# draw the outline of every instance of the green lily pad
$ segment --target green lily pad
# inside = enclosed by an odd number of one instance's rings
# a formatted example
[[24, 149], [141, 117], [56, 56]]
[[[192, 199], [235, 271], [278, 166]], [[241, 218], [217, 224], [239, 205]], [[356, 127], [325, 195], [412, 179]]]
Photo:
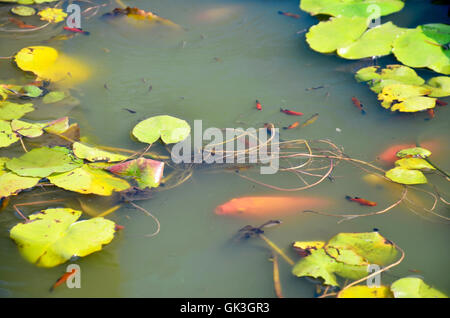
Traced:
[[397, 160], [395, 163], [396, 166], [401, 167], [407, 169], [412, 169], [423, 170], [421, 169], [430, 170], [435, 170], [435, 167], [434, 167], [429, 163], [425, 160], [421, 158], [402, 158], [404, 159]]
[[100, 169], [96, 169], [88, 166], [89, 165], [83, 165], [83, 166], [72, 171], [51, 176], [48, 178], [51, 183], [61, 188], [71, 191], [87, 194], [95, 194], [105, 196], [109, 196], [115, 191], [119, 192], [131, 188], [127, 181], [118, 178]]
[[98, 161], [115, 162], [126, 160], [129, 157], [117, 154], [116, 154], [101, 150], [97, 148], [88, 146], [84, 144], [76, 141], [73, 145], [73, 152], [78, 158], [85, 159], [92, 162]]
[[38, 137], [42, 135], [44, 131], [43, 130], [43, 126], [42, 124], [30, 123], [20, 120], [15, 119], [11, 121], [11, 127], [14, 132], [22, 136], [30, 138]]
[[404, 4], [401, 0], [374, 0], [370, 1], [362, 0], [302, 0], [300, 3], [300, 8], [304, 11], [308, 12], [312, 15], [323, 14], [335, 16], [342, 16], [351, 17], [355, 16], [364, 17], [369, 17], [373, 12], [368, 11], [368, 7], [375, 4], [380, 10], [381, 16], [387, 15], [399, 11], [403, 8]]
[[388, 65], [380, 71], [380, 69], [378, 66], [374, 66], [363, 68], [357, 71], [355, 75], [356, 80], [360, 82], [365, 82], [369, 85], [370, 89], [376, 93], [380, 93], [384, 87], [394, 84], [405, 84], [419, 86], [423, 85], [425, 82], [413, 69], [402, 65]]
[[390, 54], [392, 49], [392, 44], [395, 39], [404, 32], [405, 28], [400, 28], [396, 26], [390, 21], [379, 26], [367, 30], [360, 38], [346, 46], [342, 46], [337, 49], [337, 54], [342, 57], [348, 59], [358, 59], [376, 56], [382, 56]]
[[11, 172], [7, 172], [0, 175], [0, 198], [6, 197], [17, 194], [23, 190], [28, 189], [33, 187], [39, 182], [40, 178], [28, 177], [19, 176]]
[[450, 51], [444, 49], [441, 45], [445, 44], [450, 42], [450, 26], [443, 24], [431, 24], [427, 25], [419, 26], [415, 29], [410, 29], [406, 31], [395, 40], [393, 44], [393, 52], [398, 60], [404, 64], [416, 68], [427, 67], [437, 72], [442, 73], [447, 75], [450, 74]]
[[7, 101], [3, 101], [1, 102], [0, 103], [0, 119], [5, 120], [19, 119], [27, 113], [28, 113], [34, 110], [33, 105], [34, 104], [30, 103], [20, 104]]
[[448, 76], [437, 76], [439, 77], [434, 77], [427, 81], [427, 84], [424, 86], [432, 91], [431, 92], [428, 96], [435, 97], [445, 97], [450, 96], [450, 77]]
[[167, 115], [162, 115], [149, 118], [140, 122], [134, 127], [132, 133], [139, 141], [151, 144], [161, 138], [163, 142], [167, 144], [180, 142], [188, 137], [190, 133], [190, 126], [186, 121]]
[[392, 243], [384, 238], [377, 232], [370, 232], [368, 233], [341, 233], [330, 239], [326, 245], [321, 247], [321, 242], [296, 242], [296, 245], [300, 246], [302, 250], [307, 250], [306, 256], [295, 265], [293, 269], [293, 274], [299, 277], [306, 276], [323, 279], [325, 284], [334, 286], [338, 286], [336, 275], [346, 278], [353, 279], [359, 279], [367, 275], [367, 265], [372, 264], [385, 265], [393, 261], [397, 255], [397, 251]]
[[33, 149], [20, 157], [12, 159], [6, 163], [6, 167], [17, 174], [23, 176], [42, 177], [46, 177], [54, 173], [70, 171], [81, 166], [82, 165], [82, 161], [73, 157], [68, 149], [63, 147], [56, 147], [52, 148], [44, 147]]
[[331, 53], [342, 47], [345, 47], [351, 44], [363, 34], [367, 27], [367, 19], [358, 16], [350, 17], [340, 16], [342, 17], [334, 17], [327, 21], [325, 21], [311, 27], [306, 35], [306, 40], [313, 50], [323, 53]]
[[108, 171], [123, 177], [133, 178], [138, 183], [138, 187], [141, 189], [156, 187], [158, 187], [163, 176], [164, 162], [143, 158], [132, 160], [115, 165], [108, 168]]
[[413, 184], [423, 184], [427, 183], [427, 180], [425, 176], [421, 171], [417, 170], [411, 170], [400, 167], [397, 167], [390, 170], [385, 173], [385, 176], [391, 180], [397, 183], [410, 185]]
[[26, 85], [25, 87], [24, 85], [22, 89], [28, 97], [30, 97], [34, 98], [39, 97], [42, 93], [43, 91], [38, 87], [34, 85]]
[[83, 212], [67, 208], [60, 208], [58, 209], [48, 209], [29, 216], [29, 218], [32, 222], [16, 224], [10, 231], [10, 236], [16, 243], [22, 256], [28, 261], [40, 267], [54, 267], [67, 261], [74, 256], [82, 257], [97, 251], [101, 250], [103, 245], [110, 243], [114, 237], [115, 229], [115, 222], [99, 217], [76, 222]]
[[36, 10], [34, 8], [26, 6], [15, 6], [17, 7], [13, 7], [11, 10], [12, 13], [21, 16], [31, 16], [35, 14], [36, 12]]
[[0, 148], [5, 147], [7, 147], [12, 144], [18, 141], [19, 137], [13, 132], [11, 127], [10, 122], [4, 120], [0, 120]]
[[422, 279], [415, 277], [405, 277], [407, 278], [402, 278], [392, 283], [391, 288], [395, 298], [448, 298], [445, 294], [431, 287], [425, 283]]
[[427, 149], [419, 147], [416, 147], [412, 148], [402, 149], [401, 151], [397, 152], [396, 156], [400, 158], [411, 157], [421, 158], [425, 158], [429, 157], [432, 153]]
[[50, 92], [43, 97], [43, 103], [46, 104], [54, 103], [63, 100], [65, 97], [66, 99], [66, 93], [61, 91], [53, 91], [51, 92]]

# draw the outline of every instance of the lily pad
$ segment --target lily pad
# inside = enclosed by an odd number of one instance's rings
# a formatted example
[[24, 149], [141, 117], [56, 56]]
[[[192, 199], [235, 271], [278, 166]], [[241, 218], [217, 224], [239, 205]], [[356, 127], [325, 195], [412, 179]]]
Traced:
[[400, 167], [397, 167], [390, 170], [385, 173], [385, 176], [391, 180], [397, 183], [410, 185], [413, 184], [423, 184], [427, 183], [427, 180], [425, 176], [421, 171], [417, 170], [411, 170]]
[[62, 134], [68, 130], [70, 126], [69, 125], [69, 119], [67, 116], [60, 118], [50, 122], [46, 123], [44, 129], [45, 132], [55, 134]]
[[14, 14], [21, 16], [31, 16], [35, 14], [36, 12], [36, 10], [34, 8], [26, 6], [24, 6], [20, 5], [22, 6], [17, 6], [12, 8], [11, 11]]
[[380, 71], [380, 68], [377, 66], [372, 66], [360, 69], [355, 75], [356, 80], [360, 82], [365, 82], [369, 85], [370, 89], [376, 93], [380, 93], [384, 87], [394, 84], [403, 84], [419, 86], [423, 85], [425, 82], [413, 69], [406, 66], [400, 65], [388, 65]]
[[396, 166], [401, 167], [407, 169], [412, 169], [423, 170], [421, 169], [430, 170], [435, 170], [435, 167], [434, 167], [429, 163], [425, 160], [421, 158], [402, 158], [404, 159], [397, 160], [395, 163]]
[[380, 10], [381, 17], [401, 10], [405, 4], [400, 0], [374, 0], [370, 1], [362, 0], [302, 0], [300, 3], [300, 8], [304, 11], [308, 12], [312, 15], [323, 14], [335, 16], [342, 16], [351, 17], [355, 16], [364, 17], [369, 17], [372, 13], [372, 11], [368, 11], [368, 7], [375, 4]]
[[30, 123], [23, 121], [15, 119], [11, 121], [11, 127], [14, 132], [22, 136], [30, 138], [38, 137], [42, 135], [44, 131], [43, 130], [43, 126], [42, 124]]
[[448, 298], [445, 294], [431, 287], [425, 283], [422, 279], [415, 277], [405, 277], [407, 278], [402, 278], [392, 283], [391, 288], [395, 298]]
[[84, 144], [76, 141], [73, 145], [73, 152], [78, 158], [85, 159], [92, 162], [98, 161], [115, 162], [126, 160], [129, 157], [117, 154], [116, 154], [101, 150], [97, 148], [88, 146]]
[[100, 169], [96, 169], [88, 166], [89, 165], [83, 165], [83, 166], [72, 171], [52, 176], [48, 178], [51, 183], [61, 188], [71, 191], [87, 194], [95, 194], [105, 196], [109, 196], [115, 191], [119, 192], [128, 189], [130, 186], [127, 181], [118, 178]]
[[161, 138], [163, 142], [167, 144], [180, 142], [188, 137], [190, 133], [190, 126], [186, 121], [167, 115], [162, 115], [149, 118], [138, 123], [133, 129], [132, 133], [139, 141], [151, 144]]
[[327, 21], [325, 21], [311, 27], [306, 35], [306, 40], [313, 50], [323, 53], [331, 53], [342, 47], [345, 47], [351, 44], [362, 35], [367, 28], [367, 19], [358, 16], [350, 17], [341, 16], [339, 17], [334, 17]]
[[34, 110], [33, 105], [34, 104], [30, 103], [20, 104], [7, 101], [3, 101], [1, 102], [0, 103], [0, 119], [5, 120], [19, 119], [27, 113], [28, 113]]
[[339, 294], [339, 298], [393, 298], [394, 296], [389, 287], [389, 286], [372, 287], [359, 285], [357, 286], [353, 286], [343, 290]]
[[437, 76], [439, 77], [434, 77], [427, 81], [427, 84], [424, 86], [432, 91], [431, 92], [428, 96], [435, 97], [445, 97], [450, 96], [450, 77], [448, 76]]
[[97, 251], [101, 250], [103, 245], [110, 243], [114, 237], [115, 229], [115, 222], [99, 217], [76, 222], [83, 212], [67, 208], [60, 208], [58, 209], [48, 209], [29, 216], [29, 218], [32, 222], [18, 224], [11, 229], [10, 236], [16, 243], [22, 256], [28, 261], [40, 267], [54, 267], [67, 261], [74, 256], [82, 257]]
[[378, 95], [378, 99], [382, 101], [381, 105], [385, 108], [389, 109], [392, 105], [391, 111], [398, 110], [402, 112], [414, 112], [434, 108], [436, 99], [431, 97], [423, 96], [431, 93], [431, 90], [421, 86], [402, 84], [392, 84], [384, 87]]
[[429, 24], [420, 26], [414, 29], [410, 29], [406, 31], [395, 40], [393, 44], [393, 52], [398, 60], [404, 64], [416, 68], [427, 67], [437, 72], [442, 73], [447, 75], [450, 74], [450, 51], [443, 48], [442, 46], [450, 42], [450, 26], [443, 24]]
[[342, 46], [337, 49], [337, 54], [342, 57], [348, 59], [358, 59], [376, 56], [382, 56], [390, 54], [392, 49], [392, 44], [395, 39], [404, 32], [405, 28], [400, 28], [396, 26], [390, 21], [379, 26], [367, 30], [360, 38], [346, 46]]
[[39, 182], [40, 178], [28, 177], [19, 176], [11, 172], [7, 172], [0, 175], [0, 198], [6, 197], [17, 194], [23, 190], [28, 189], [33, 187]]
[[33, 149], [20, 157], [11, 159], [10, 161], [6, 163], [6, 167], [17, 174], [23, 176], [42, 177], [46, 177], [54, 173], [70, 171], [81, 166], [82, 165], [82, 161], [73, 157], [70, 153], [69, 149], [62, 147], [56, 147], [52, 148], [44, 147]]
[[14, 57], [14, 59], [18, 67], [23, 70], [32, 72], [37, 75], [40, 79], [48, 80], [52, 82], [57, 82], [61, 85], [63, 84], [69, 86], [74, 85], [86, 80], [90, 74], [90, 70], [86, 65], [75, 59], [60, 53], [55, 48], [44, 46], [32, 46], [21, 49]]
[[422, 158], [426, 158], [430, 156], [432, 152], [427, 149], [419, 147], [415, 147], [413, 148], [402, 149], [401, 151], [397, 152], [396, 156], [400, 158], [411, 157]]
[[51, 23], [57, 23], [63, 21], [64, 21], [67, 16], [67, 12], [66, 14], [62, 9], [56, 8], [46, 8], [38, 12], [38, 14], [41, 18], [41, 20], [47, 21]]
[[65, 92], [59, 91], [53, 91], [44, 96], [43, 100], [44, 104], [48, 104], [57, 102], [63, 100], [66, 96]]
[[0, 120], [0, 148], [5, 147], [7, 147], [12, 144], [18, 141], [19, 137], [13, 132], [11, 127], [10, 122], [4, 120]]
[[152, 188], [153, 187], [158, 187], [163, 176], [164, 162], [143, 158], [132, 160], [109, 167], [108, 170], [113, 173], [124, 177], [133, 178], [137, 182], [140, 189]]
[[22, 89], [28, 97], [30, 97], [34, 98], [38, 97], [42, 94], [43, 90], [38, 87], [34, 85], [27, 85], [22, 88]]

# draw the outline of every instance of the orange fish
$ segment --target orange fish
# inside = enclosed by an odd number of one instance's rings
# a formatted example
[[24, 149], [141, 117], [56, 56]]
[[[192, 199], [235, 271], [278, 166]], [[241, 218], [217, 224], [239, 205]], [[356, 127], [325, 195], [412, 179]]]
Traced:
[[259, 101], [257, 99], [256, 102], [256, 106], [257, 110], [262, 110], [262, 107]]
[[76, 273], [76, 269], [72, 269], [72, 271], [71, 272], [67, 272], [62, 275], [50, 289], [51, 292], [57, 287], [59, 286], [68, 280], [69, 277]]
[[310, 209], [322, 208], [330, 204], [329, 200], [318, 197], [294, 197], [253, 196], [236, 198], [235, 198], [215, 208], [215, 213], [219, 215], [224, 215], [248, 217], [276, 217], [282, 215], [291, 214]]
[[430, 118], [431, 119], [435, 117], [435, 113], [433, 109], [428, 109], [427, 112]]
[[[416, 147], [416, 143], [406, 143], [402, 144], [399, 144], [390, 146], [379, 155], [376, 157], [379, 159], [384, 163], [387, 164], [392, 164], [397, 160], [399, 159], [396, 155], [399, 151], [403, 149]], [[439, 142], [436, 140], [428, 140], [426, 141], [421, 143], [421, 147], [428, 149], [432, 152], [438, 151], [440, 147]]]
[[26, 28], [30, 29], [32, 28], [36, 28], [36, 26], [26, 24], [22, 21], [18, 19], [14, 18], [8, 18], [8, 20], [16, 25], [20, 28]]
[[361, 205], [372, 206], [376, 206], [377, 204], [376, 202], [370, 201], [362, 198], [356, 197], [352, 198], [351, 196], [346, 196], [345, 198], [350, 201], [356, 202], [360, 204]]
[[360, 101], [356, 97], [352, 97], [351, 99], [354, 105], [360, 110], [363, 115], [366, 114], [365, 109], [364, 111], [363, 106]]
[[291, 129], [296, 128], [299, 124], [299, 122], [294, 122], [294, 123], [286, 127], [283, 127], [283, 129]]

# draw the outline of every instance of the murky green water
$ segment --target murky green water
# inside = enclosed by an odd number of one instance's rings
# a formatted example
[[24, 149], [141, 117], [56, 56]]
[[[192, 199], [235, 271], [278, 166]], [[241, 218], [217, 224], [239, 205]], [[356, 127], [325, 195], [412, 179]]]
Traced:
[[[257, 128], [269, 120], [282, 127], [292, 123], [292, 118], [279, 113], [279, 106], [299, 109], [308, 116], [318, 112], [321, 116], [315, 123], [302, 129], [280, 132], [283, 139], [303, 138], [310, 139], [327, 138], [344, 147], [347, 154], [372, 163], [381, 151], [392, 144], [433, 139], [439, 141], [439, 150], [433, 154], [433, 161], [448, 171], [450, 167], [448, 141], [448, 107], [439, 108], [434, 119], [425, 122], [426, 114], [398, 115], [382, 110], [372, 92], [353, 78], [353, 71], [371, 63], [345, 61], [336, 57], [319, 54], [309, 49], [301, 31], [316, 23], [316, 19], [298, 10], [298, 1], [161, 0], [157, 1], [124, 1], [142, 9], [151, 10], [186, 27], [187, 31], [178, 32], [105, 22], [97, 17], [83, 22], [82, 27], [91, 32], [91, 36], [81, 36], [51, 45], [88, 63], [94, 75], [72, 92], [82, 103], [72, 109], [39, 109], [26, 118], [47, 119], [67, 115], [81, 126], [82, 134], [99, 144], [139, 150], [143, 145], [131, 140], [129, 132], [139, 120], [155, 115], [169, 114], [191, 122], [202, 118], [204, 127], [237, 127], [237, 119]], [[81, 267], [82, 289], [61, 288], [51, 295], [47, 289], [65, 269], [65, 264], [51, 269], [41, 269], [24, 262], [10, 238], [8, 230], [18, 221], [10, 207], [0, 213], [0, 296], [33, 297], [274, 297], [270, 253], [257, 240], [239, 245], [230, 245], [229, 240], [236, 231], [252, 221], [215, 215], [213, 211], [217, 205], [237, 196], [282, 193], [260, 187], [229, 173], [216, 173], [200, 170], [187, 182], [177, 188], [155, 194], [152, 199], [138, 202], [159, 218], [162, 227], [159, 235], [152, 238], [143, 237], [156, 229], [152, 219], [126, 205], [109, 217], [126, 228], [104, 250], [76, 261]], [[419, 270], [426, 282], [445, 292], [450, 293], [448, 238], [448, 225], [424, 220], [425, 213], [414, 214], [402, 205], [386, 214], [336, 224], [336, 219], [317, 215], [299, 215], [282, 218], [283, 224], [266, 232], [268, 237], [291, 253], [288, 245], [295, 240], [325, 240], [340, 232], [363, 232], [378, 228], [382, 234], [404, 249], [406, 257], [402, 264], [383, 276], [381, 281], [389, 283], [399, 277], [414, 275], [408, 270]], [[377, 208], [360, 207], [343, 199], [345, 195], [363, 196], [378, 202], [379, 207], [388, 206], [400, 196], [400, 190], [379, 189], [362, 181], [363, 171], [342, 163], [334, 172], [335, 182], [327, 181], [298, 195], [313, 195], [335, 199], [334, 212], [369, 212]], [[446, 11], [425, 1], [408, 0], [405, 9], [387, 18], [399, 26], [413, 27], [419, 24], [446, 21]], [[38, 44], [59, 32], [59, 26], [39, 32], [0, 35], [0, 56], [9, 56], [23, 47]], [[284, 294], [291, 297], [313, 297], [314, 286], [306, 280], [293, 277], [287, 264], [280, 261], [281, 278]], [[0, 61], [0, 80], [6, 80], [23, 75], [7, 61]], [[43, 195], [40, 189], [14, 199], [13, 203], [60, 197], [61, 193]], [[349, 100], [356, 95], [365, 105], [368, 115], [362, 116]], [[302, 14], [298, 20], [278, 15], [278, 9]], [[431, 177], [432, 181], [445, 193], [449, 186], [441, 178]], [[288, 186], [296, 184], [276, 174], [272, 180]], [[380, 66], [396, 62], [391, 56], [377, 61]], [[264, 110], [258, 113], [254, 108], [254, 99], [262, 101]], [[223, 8], [216, 17], [208, 16], [205, 11]], [[435, 211], [448, 216], [448, 209], [441, 206]], [[415, 192], [418, 199], [429, 205], [429, 199]], [[432, 72], [420, 71], [420, 76], [431, 77]], [[0, 155], [15, 155], [2, 149]], [[317, 85], [324, 89], [306, 90]], [[136, 110], [134, 115], [123, 108]], [[115, 6], [101, 9], [106, 12]]]

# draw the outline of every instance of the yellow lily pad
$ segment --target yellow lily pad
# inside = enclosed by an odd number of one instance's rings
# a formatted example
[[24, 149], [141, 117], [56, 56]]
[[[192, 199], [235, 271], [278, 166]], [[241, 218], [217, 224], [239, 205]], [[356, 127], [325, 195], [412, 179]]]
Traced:
[[41, 18], [41, 20], [47, 21], [51, 23], [57, 23], [63, 21], [67, 17], [67, 13], [65, 13], [62, 9], [56, 8], [50, 8], [50, 7], [42, 10], [38, 12], [38, 14]]
[[343, 290], [339, 294], [339, 298], [393, 298], [394, 296], [389, 287], [389, 286], [372, 287], [359, 285], [357, 286], [353, 286]]
[[15, 119], [11, 121], [11, 127], [14, 132], [22, 136], [30, 138], [38, 137], [42, 135], [44, 131], [43, 130], [43, 125], [38, 123], [30, 123], [20, 120]]
[[407, 169], [416, 169], [420, 170], [422, 169], [431, 170], [435, 170], [435, 167], [434, 167], [429, 163], [425, 160], [421, 158], [404, 158], [396, 161], [395, 164], [396, 166], [401, 167]]
[[0, 120], [0, 148], [5, 147], [7, 147], [12, 144], [18, 141], [19, 137], [13, 132], [11, 127], [10, 122], [4, 120]]
[[0, 175], [0, 198], [6, 197], [18, 194], [20, 191], [34, 187], [38, 183], [41, 178], [19, 176], [11, 172], [5, 172]]
[[401, 167], [398, 167], [391, 169], [385, 173], [385, 176], [391, 180], [397, 183], [410, 185], [413, 184], [423, 184], [427, 183], [427, 180], [425, 176], [421, 171], [417, 170], [411, 170]]
[[60, 208], [58, 209], [48, 209], [29, 216], [31, 222], [18, 224], [13, 227], [10, 232], [10, 237], [16, 242], [23, 257], [28, 261], [40, 267], [53, 267], [65, 262], [74, 256], [82, 257], [97, 251], [101, 250], [103, 245], [108, 244], [113, 239], [115, 231], [115, 222], [99, 217], [76, 222], [83, 212], [67, 208]]
[[117, 154], [116, 154], [101, 150], [97, 148], [89, 146], [79, 142], [75, 142], [73, 145], [73, 152], [78, 158], [85, 159], [92, 162], [98, 161], [115, 162], [126, 160], [129, 157]]
[[33, 105], [34, 104], [30, 103], [20, 104], [7, 101], [3, 101], [1, 102], [0, 103], [0, 119], [3, 120], [9, 120], [18, 119], [25, 115], [25, 114], [30, 112], [34, 110]]
[[400, 158], [408, 157], [425, 158], [429, 157], [432, 153], [427, 149], [420, 147], [414, 147], [412, 148], [408, 148], [400, 150], [402, 151], [397, 152], [396, 156]]
[[435, 107], [436, 98], [426, 97], [423, 95], [428, 95], [432, 91], [429, 89], [421, 86], [402, 84], [392, 84], [384, 87], [378, 95], [378, 99], [382, 101], [381, 105], [388, 110], [392, 106], [391, 112], [392, 111], [398, 110], [402, 112], [413, 112], [420, 111]]

